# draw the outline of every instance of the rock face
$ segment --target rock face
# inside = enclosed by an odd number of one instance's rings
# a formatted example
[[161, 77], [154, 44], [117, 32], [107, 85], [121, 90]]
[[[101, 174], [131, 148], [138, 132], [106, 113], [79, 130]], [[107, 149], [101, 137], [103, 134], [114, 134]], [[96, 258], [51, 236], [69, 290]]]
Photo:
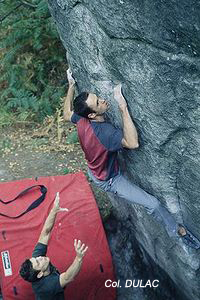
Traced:
[[[184, 223], [195, 234], [200, 238], [200, 171], [200, 81], [199, 77], [200, 67], [200, 2], [196, 0], [108, 0], [48, 0], [50, 11], [56, 22], [61, 40], [68, 53], [68, 59], [77, 82], [78, 92], [87, 91], [94, 92], [110, 101], [111, 107], [108, 117], [116, 126], [120, 126], [121, 122], [120, 115], [116, 104], [113, 99], [112, 90], [113, 84], [118, 81], [123, 82], [123, 92], [127, 100], [130, 113], [137, 127], [139, 134], [140, 148], [134, 151], [125, 151], [121, 156], [121, 162], [131, 180], [156, 197], [164, 204], [180, 223]], [[150, 256], [170, 277], [185, 294], [185, 299], [195, 300], [200, 298], [200, 286], [199, 282], [200, 268], [199, 263], [200, 251], [191, 250], [185, 247], [182, 242], [169, 239], [164, 229], [156, 224], [145, 212], [141, 207], [126, 205], [121, 202], [114, 202], [116, 216], [122, 223], [126, 224], [127, 216], [134, 227], [134, 235], [139, 243], [147, 251]]]

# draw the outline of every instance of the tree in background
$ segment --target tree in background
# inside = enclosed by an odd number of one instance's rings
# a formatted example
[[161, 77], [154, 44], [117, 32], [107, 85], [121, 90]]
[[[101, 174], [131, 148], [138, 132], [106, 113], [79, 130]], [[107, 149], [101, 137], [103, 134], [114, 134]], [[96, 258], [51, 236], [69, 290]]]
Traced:
[[46, 0], [30, 0], [26, 1], [0, 0], [1, 19], [0, 30], [0, 53], [1, 63], [0, 70], [1, 74], [0, 83], [0, 125], [5, 125], [10, 123], [9, 116], [14, 115], [16, 120], [20, 121], [35, 120], [40, 121], [47, 115], [51, 115], [55, 110], [58, 105], [61, 96], [63, 96], [66, 82], [65, 78], [66, 62], [65, 51], [58, 37], [56, 29], [49, 12]]

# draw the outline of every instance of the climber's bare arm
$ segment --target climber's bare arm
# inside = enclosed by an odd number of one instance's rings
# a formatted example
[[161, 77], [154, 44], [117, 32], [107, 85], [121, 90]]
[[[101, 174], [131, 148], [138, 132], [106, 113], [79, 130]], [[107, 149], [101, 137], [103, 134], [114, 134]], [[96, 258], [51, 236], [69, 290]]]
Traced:
[[114, 88], [114, 97], [115, 99], [118, 103], [120, 111], [122, 116], [123, 126], [123, 131], [124, 137], [123, 135], [122, 143], [123, 147], [130, 149], [134, 149], [139, 147], [138, 136], [136, 128], [131, 118], [128, 110], [126, 101], [122, 94], [121, 89], [121, 83]]
[[73, 77], [70, 69], [67, 70], [68, 87], [68, 91], [66, 97], [65, 96], [64, 101], [63, 116], [65, 121], [71, 121], [71, 119], [73, 112], [72, 108], [72, 104], [74, 97], [75, 85], [75, 81]]

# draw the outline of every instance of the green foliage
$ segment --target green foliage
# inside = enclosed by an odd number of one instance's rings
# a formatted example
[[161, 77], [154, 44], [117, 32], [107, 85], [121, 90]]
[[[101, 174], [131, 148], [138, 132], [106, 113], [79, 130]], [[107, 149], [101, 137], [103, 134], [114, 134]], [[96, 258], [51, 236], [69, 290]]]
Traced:
[[70, 169], [66, 167], [63, 169], [63, 174], [66, 175], [71, 173]]
[[59, 39], [55, 26], [49, 13], [46, 0], [27, 0], [28, 6], [25, 1], [4, 0], [0, 2], [1, 14], [1, 19], [7, 15], [7, 17], [2, 21], [0, 29], [0, 55], [1, 63], [0, 70], [1, 74], [0, 83], [0, 105], [6, 113], [13, 113], [16, 115], [26, 115], [27, 119], [42, 120], [47, 115], [53, 114], [61, 98], [64, 94], [66, 88], [65, 69], [66, 71], [65, 56], [65, 51]]
[[0, 143], [0, 149], [10, 148], [12, 144], [11, 140], [9, 139], [11, 138], [5, 138], [1, 140]]
[[66, 144], [74, 144], [79, 142], [78, 138], [77, 131], [72, 131], [74, 132], [69, 133], [66, 139]]
[[32, 119], [32, 115], [31, 112], [27, 111], [24, 110], [24, 111], [17, 113], [17, 114], [10, 111], [7, 111], [5, 107], [2, 107], [0, 110], [0, 128], [3, 127], [14, 126], [12, 125], [18, 124], [27, 125], [25, 124], [30, 123], [30, 119]]

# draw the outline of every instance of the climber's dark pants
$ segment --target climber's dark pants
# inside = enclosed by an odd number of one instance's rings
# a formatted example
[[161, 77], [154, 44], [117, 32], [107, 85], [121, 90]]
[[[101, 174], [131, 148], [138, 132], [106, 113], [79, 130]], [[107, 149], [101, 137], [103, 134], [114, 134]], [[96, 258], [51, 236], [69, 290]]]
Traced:
[[152, 215], [156, 220], [164, 225], [169, 236], [177, 236], [177, 224], [175, 220], [165, 207], [161, 205], [161, 203], [153, 196], [149, 194], [128, 180], [120, 173], [116, 176], [106, 181], [99, 180], [94, 176], [90, 170], [87, 171], [89, 175], [96, 185], [102, 189], [107, 192], [111, 192], [133, 204], [137, 204], [142, 205], [146, 209], [148, 213]]

